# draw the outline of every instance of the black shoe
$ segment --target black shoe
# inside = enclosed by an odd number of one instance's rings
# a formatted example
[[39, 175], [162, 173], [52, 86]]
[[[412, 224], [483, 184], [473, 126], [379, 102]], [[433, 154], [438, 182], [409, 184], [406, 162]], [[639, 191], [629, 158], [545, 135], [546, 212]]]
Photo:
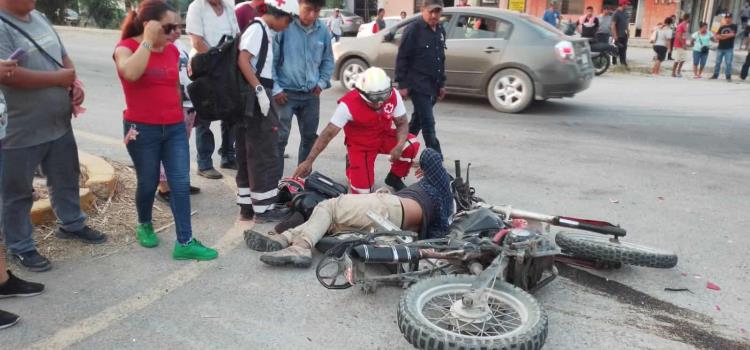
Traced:
[[62, 239], [74, 239], [90, 244], [101, 244], [107, 241], [107, 236], [97, 230], [92, 229], [88, 226], [84, 226], [84, 228], [78, 231], [72, 232], [67, 231], [59, 227], [55, 232], [56, 237]]
[[256, 224], [281, 221], [287, 218], [290, 213], [289, 209], [285, 208], [279, 209], [275, 208], [266, 211], [262, 213], [255, 213], [254, 218]]
[[389, 172], [385, 180], [385, 184], [391, 187], [397, 192], [405, 188], [406, 187], [402, 179], [391, 172]]
[[288, 230], [298, 226], [304, 223], [305, 219], [302, 213], [294, 212], [284, 220], [275, 226], [274, 229], [275, 232], [280, 234]]
[[12, 254], [12, 259], [20, 265], [26, 268], [30, 271], [35, 272], [42, 272], [50, 270], [52, 266], [49, 260], [45, 257], [40, 254], [35, 250], [27, 252], [18, 254]]
[[252, 205], [246, 204], [240, 204], [240, 220], [245, 221], [249, 221], [253, 220], [255, 214]]
[[238, 170], [237, 164], [235, 160], [226, 159], [222, 159], [221, 162], [220, 167], [224, 169]]
[[224, 176], [214, 168], [210, 168], [208, 169], [202, 170], [198, 170], [197, 174], [208, 179], [220, 179]]
[[731, 77], [726, 77], [726, 81], [729, 82], [733, 81], [732, 80]]
[[190, 185], [189, 188], [189, 193], [192, 195], [199, 194], [201, 190], [200, 189], [200, 188]]
[[164, 192], [157, 190], [156, 197], [156, 198], [164, 203], [169, 204], [170, 202], [170, 198], [171, 192], [169, 191], [164, 191]]
[[0, 329], [3, 329], [8, 328], [14, 325], [20, 320], [20, 316], [1, 310], [0, 311]]
[[36, 283], [25, 281], [13, 275], [10, 270], [7, 271], [9, 278], [6, 282], [0, 285], [0, 298], [17, 297], [27, 297], [39, 295], [44, 291], [44, 285]]
[[708, 79], [713, 80], [719, 79], [718, 78], [718, 76], [714, 75], [715, 76], [712, 76]]

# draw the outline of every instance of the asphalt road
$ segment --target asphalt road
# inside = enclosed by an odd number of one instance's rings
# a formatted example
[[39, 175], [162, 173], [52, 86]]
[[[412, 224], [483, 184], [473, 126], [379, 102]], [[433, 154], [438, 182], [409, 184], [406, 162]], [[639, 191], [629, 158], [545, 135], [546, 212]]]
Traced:
[[[522, 115], [500, 115], [481, 99], [451, 98], [437, 105], [438, 133], [448, 162], [457, 159], [472, 163], [472, 183], [487, 201], [542, 212], [603, 219], [624, 225], [630, 241], [676, 251], [680, 259], [678, 267], [668, 270], [626, 267], [613, 271], [583, 271], [561, 267], [561, 277], [535, 294], [548, 313], [550, 325], [546, 349], [750, 349], [750, 320], [748, 238], [750, 147], [750, 116], [746, 113], [750, 84], [608, 74], [595, 80], [590, 89], [571, 99], [539, 102]], [[192, 180], [205, 191], [193, 199], [195, 232], [204, 242], [221, 248], [220, 260], [206, 264], [171, 261], [169, 243], [148, 251], [131, 244], [100, 256], [78, 256], [55, 262], [55, 269], [44, 274], [19, 273], [26, 278], [47, 283], [48, 291], [38, 298], [2, 300], [0, 308], [21, 314], [24, 322], [0, 333], [0, 348], [77, 349], [238, 349], [410, 349], [397, 328], [395, 310], [402, 289], [384, 287], [369, 295], [356, 290], [327, 291], [316, 282], [313, 270], [273, 269], [263, 265], [241, 240], [231, 178], [212, 182], [195, 176]], [[63, 30], [61, 34], [87, 88], [87, 113], [74, 123], [81, 149], [119, 161], [129, 162], [122, 141], [121, 113], [124, 103], [111, 58], [117, 35]], [[343, 181], [343, 147], [338, 137], [320, 159], [316, 168]], [[321, 119], [324, 124], [344, 90], [337, 85], [322, 95]], [[298, 138], [292, 138], [287, 172], [294, 164]], [[387, 160], [378, 162], [378, 176], [385, 176]], [[690, 292], [667, 292], [663, 288], [689, 288]], [[707, 280], [721, 287], [720, 291], [706, 289]], [[171, 242], [171, 231], [162, 234], [163, 242]]]

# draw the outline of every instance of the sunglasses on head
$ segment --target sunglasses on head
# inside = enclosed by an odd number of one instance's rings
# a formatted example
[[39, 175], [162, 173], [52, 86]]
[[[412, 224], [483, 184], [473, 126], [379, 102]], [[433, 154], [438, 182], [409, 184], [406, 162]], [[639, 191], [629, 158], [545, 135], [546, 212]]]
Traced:
[[176, 24], [171, 24], [171, 23], [162, 26], [163, 30], [167, 35], [171, 34], [177, 30], [178, 29], [178, 25]]

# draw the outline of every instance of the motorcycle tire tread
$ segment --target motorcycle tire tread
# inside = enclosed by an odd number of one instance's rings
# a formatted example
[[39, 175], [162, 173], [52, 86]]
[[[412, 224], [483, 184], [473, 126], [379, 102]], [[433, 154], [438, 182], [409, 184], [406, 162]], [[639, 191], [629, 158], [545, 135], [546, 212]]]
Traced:
[[548, 333], [548, 317], [538, 301], [528, 293], [514, 286], [504, 282], [495, 283], [495, 289], [511, 294], [522, 302], [528, 310], [527, 311], [536, 322], [526, 326], [526, 330], [518, 335], [508, 339], [488, 340], [464, 337], [446, 332], [441, 332], [427, 325], [421, 324], [413, 309], [419, 296], [423, 291], [444, 283], [462, 283], [471, 284], [477, 276], [463, 275], [433, 277], [423, 280], [410, 287], [402, 297], [399, 303], [397, 315], [398, 325], [406, 340], [418, 349], [427, 350], [539, 350], [544, 346]]
[[559, 232], [555, 239], [556, 243], [561, 249], [566, 254], [581, 258], [599, 260], [609, 262], [618, 262], [624, 264], [655, 268], [673, 268], [678, 263], [678, 258], [676, 254], [666, 252], [662, 253], [652, 252], [636, 249], [626, 246], [615, 246], [587, 240], [579, 240], [565, 232]]

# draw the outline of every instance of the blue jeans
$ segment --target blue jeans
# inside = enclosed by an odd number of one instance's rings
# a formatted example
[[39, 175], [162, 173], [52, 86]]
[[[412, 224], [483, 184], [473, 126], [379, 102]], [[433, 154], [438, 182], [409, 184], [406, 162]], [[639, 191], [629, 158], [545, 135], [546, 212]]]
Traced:
[[[211, 122], [202, 120], [197, 116], [195, 122], [195, 128], [197, 156], [197, 161], [199, 170], [207, 170], [213, 168], [213, 162], [212, 157], [215, 147], [215, 142], [213, 133], [210, 128]], [[218, 152], [224, 161], [230, 161], [234, 162], [236, 157], [236, 151], [234, 147], [234, 136], [229, 123], [221, 121], [221, 133], [222, 141]]]
[[708, 52], [704, 53], [703, 53], [699, 51], [692, 51], [693, 57], [693, 63], [695, 66], [699, 66], [702, 70], [704, 68], [707, 62], [708, 56]]
[[47, 184], [53, 209], [61, 228], [67, 231], [78, 231], [84, 228], [87, 217], [80, 208], [79, 186], [80, 170], [77, 147], [73, 131], [69, 130], [66, 134], [55, 140], [26, 148], [3, 148], [2, 153], [3, 160], [2, 177], [2, 226], [1, 230], [5, 236], [7, 247], [11, 253], [18, 254], [34, 250], [33, 229], [29, 214], [33, 204], [33, 180], [35, 171], [40, 164], [47, 177]]
[[138, 132], [136, 139], [129, 141], [126, 147], [134, 164], [137, 177], [136, 206], [139, 223], [144, 224], [152, 223], [152, 209], [156, 191], [159, 181], [160, 163], [163, 164], [171, 194], [170, 199], [170, 206], [174, 218], [178, 243], [188, 243], [192, 238], [192, 233], [190, 213], [191, 207], [189, 196], [189, 146], [183, 122], [167, 125], [151, 125], [124, 121], [124, 133], [127, 134], [131, 127], [135, 127]]
[[435, 120], [433, 112], [433, 107], [437, 101], [437, 96], [433, 96], [421, 93], [412, 90], [408, 92], [414, 106], [414, 111], [409, 126], [409, 134], [418, 135], [422, 130], [422, 136], [425, 142], [425, 146], [434, 150], [442, 154], [439, 141], [436, 135]]
[[320, 98], [310, 93], [301, 93], [286, 91], [288, 101], [284, 106], [276, 105], [278, 110], [280, 127], [279, 132], [279, 154], [283, 155], [289, 139], [293, 116], [296, 115], [298, 126], [300, 130], [301, 138], [298, 154], [298, 164], [306, 159], [310, 152], [318, 136], [317, 132], [319, 124], [320, 106]]
[[733, 61], [734, 51], [733, 49], [717, 49], [717, 54], [715, 66], [713, 76], [718, 77], [721, 71], [722, 61], [726, 61], [725, 71], [725, 75], [727, 78], [731, 78]]
[[338, 43], [340, 41], [341, 35], [337, 34], [332, 34], [333, 39]]

